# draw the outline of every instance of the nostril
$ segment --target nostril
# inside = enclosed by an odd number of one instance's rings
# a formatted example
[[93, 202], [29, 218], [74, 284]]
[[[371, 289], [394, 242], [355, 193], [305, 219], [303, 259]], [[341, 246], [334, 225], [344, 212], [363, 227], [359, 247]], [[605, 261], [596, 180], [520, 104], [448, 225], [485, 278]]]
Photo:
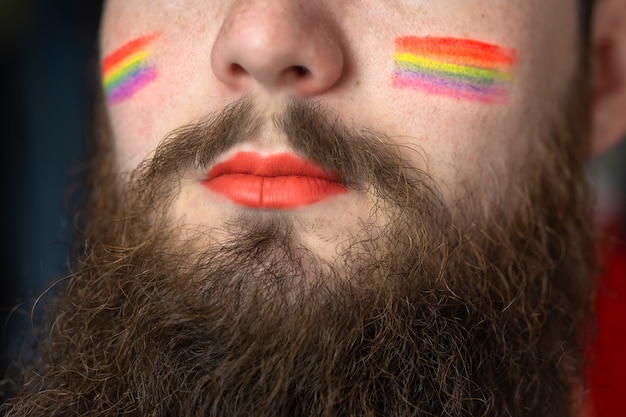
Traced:
[[247, 72], [242, 66], [236, 63], [232, 63], [230, 66], [230, 70], [231, 74], [236, 76], [246, 74]]
[[293, 66], [292, 68], [294, 73], [300, 78], [306, 77], [307, 76], [311, 74], [310, 70], [307, 68], [303, 66], [298, 66]]

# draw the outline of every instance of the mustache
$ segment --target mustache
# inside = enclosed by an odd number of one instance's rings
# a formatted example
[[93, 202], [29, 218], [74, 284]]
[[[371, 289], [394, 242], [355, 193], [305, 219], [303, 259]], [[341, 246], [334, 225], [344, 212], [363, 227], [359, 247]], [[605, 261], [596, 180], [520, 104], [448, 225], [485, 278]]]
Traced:
[[226, 107], [220, 112], [206, 117], [198, 122], [181, 127], [168, 134], [158, 146], [153, 157], [144, 161], [132, 175], [140, 190], [153, 190], [170, 178], [179, 178], [190, 169], [206, 168], [222, 154], [231, 148], [250, 139], [266, 124], [271, 123], [276, 133], [284, 136], [287, 144], [298, 156], [316, 163], [326, 170], [338, 173], [340, 182], [346, 187], [363, 191], [371, 186], [377, 196], [386, 199], [403, 200], [398, 197], [398, 190], [407, 189], [412, 185], [419, 187], [430, 178], [427, 173], [413, 166], [401, 155], [402, 151], [416, 153], [417, 149], [400, 146], [383, 133], [372, 128], [349, 125], [323, 107], [321, 103], [294, 99], [290, 100], [282, 111], [276, 113], [270, 118], [260, 116], [249, 96], [244, 96]]

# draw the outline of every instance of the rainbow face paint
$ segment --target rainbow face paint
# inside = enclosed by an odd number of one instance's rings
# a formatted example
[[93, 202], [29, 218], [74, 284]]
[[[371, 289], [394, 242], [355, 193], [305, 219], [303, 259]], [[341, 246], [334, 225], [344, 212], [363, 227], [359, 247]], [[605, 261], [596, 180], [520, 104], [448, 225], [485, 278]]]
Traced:
[[437, 95], [486, 103], [504, 103], [508, 99], [513, 77], [512, 72], [517, 60], [515, 50], [477, 41], [445, 37], [423, 37], [407, 36], [395, 39], [395, 69], [392, 81], [393, 87], [414, 89]]
[[115, 104], [129, 99], [155, 79], [157, 75], [157, 71], [151, 58], [153, 51], [152, 43], [158, 36], [158, 34], [150, 34], [136, 39], [124, 45], [109, 55], [104, 59], [102, 64], [103, 84], [108, 104]]

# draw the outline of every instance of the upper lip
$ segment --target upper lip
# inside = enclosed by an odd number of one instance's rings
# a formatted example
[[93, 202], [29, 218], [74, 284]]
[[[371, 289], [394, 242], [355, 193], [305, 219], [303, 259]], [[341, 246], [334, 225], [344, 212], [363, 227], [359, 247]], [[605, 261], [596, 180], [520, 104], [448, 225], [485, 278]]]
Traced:
[[223, 175], [243, 174], [264, 177], [297, 176], [318, 178], [330, 181], [338, 181], [339, 177], [338, 173], [326, 171], [320, 166], [312, 162], [305, 160], [294, 154], [287, 152], [264, 156], [253, 152], [239, 152], [228, 160], [215, 164], [208, 173], [208, 181]]

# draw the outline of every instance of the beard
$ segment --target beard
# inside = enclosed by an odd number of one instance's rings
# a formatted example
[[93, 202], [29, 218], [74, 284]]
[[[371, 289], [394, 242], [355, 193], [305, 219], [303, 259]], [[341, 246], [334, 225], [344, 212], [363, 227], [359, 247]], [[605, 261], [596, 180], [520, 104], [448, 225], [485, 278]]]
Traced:
[[579, 89], [536, 139], [536, 147], [511, 172], [499, 173], [497, 193], [482, 180], [464, 184], [460, 193], [447, 202], [431, 177], [401, 156], [404, 151], [381, 133], [344, 124], [319, 105], [294, 101], [272, 121], [296, 153], [338, 174], [344, 186], [371, 197], [371, 212], [359, 222], [358, 230], [338, 246], [336, 259], [325, 259], [298, 238], [305, 226], [289, 212], [249, 212], [232, 216], [214, 230], [180, 223], [172, 213], [186, 171], [209, 166], [219, 155], [258, 132], [263, 123], [250, 100], [243, 98], [215, 116], [173, 132], [128, 179], [119, 178], [106, 122], [97, 151], [76, 272], [57, 287], [59, 294], [47, 303], [50, 326], [39, 361], [29, 372], [7, 415], [86, 416], [110, 415], [173, 416], [560, 416], [575, 414], [583, 384], [583, 352], [587, 341], [594, 268], [589, 195], [585, 177], [588, 100], [585, 88]]

